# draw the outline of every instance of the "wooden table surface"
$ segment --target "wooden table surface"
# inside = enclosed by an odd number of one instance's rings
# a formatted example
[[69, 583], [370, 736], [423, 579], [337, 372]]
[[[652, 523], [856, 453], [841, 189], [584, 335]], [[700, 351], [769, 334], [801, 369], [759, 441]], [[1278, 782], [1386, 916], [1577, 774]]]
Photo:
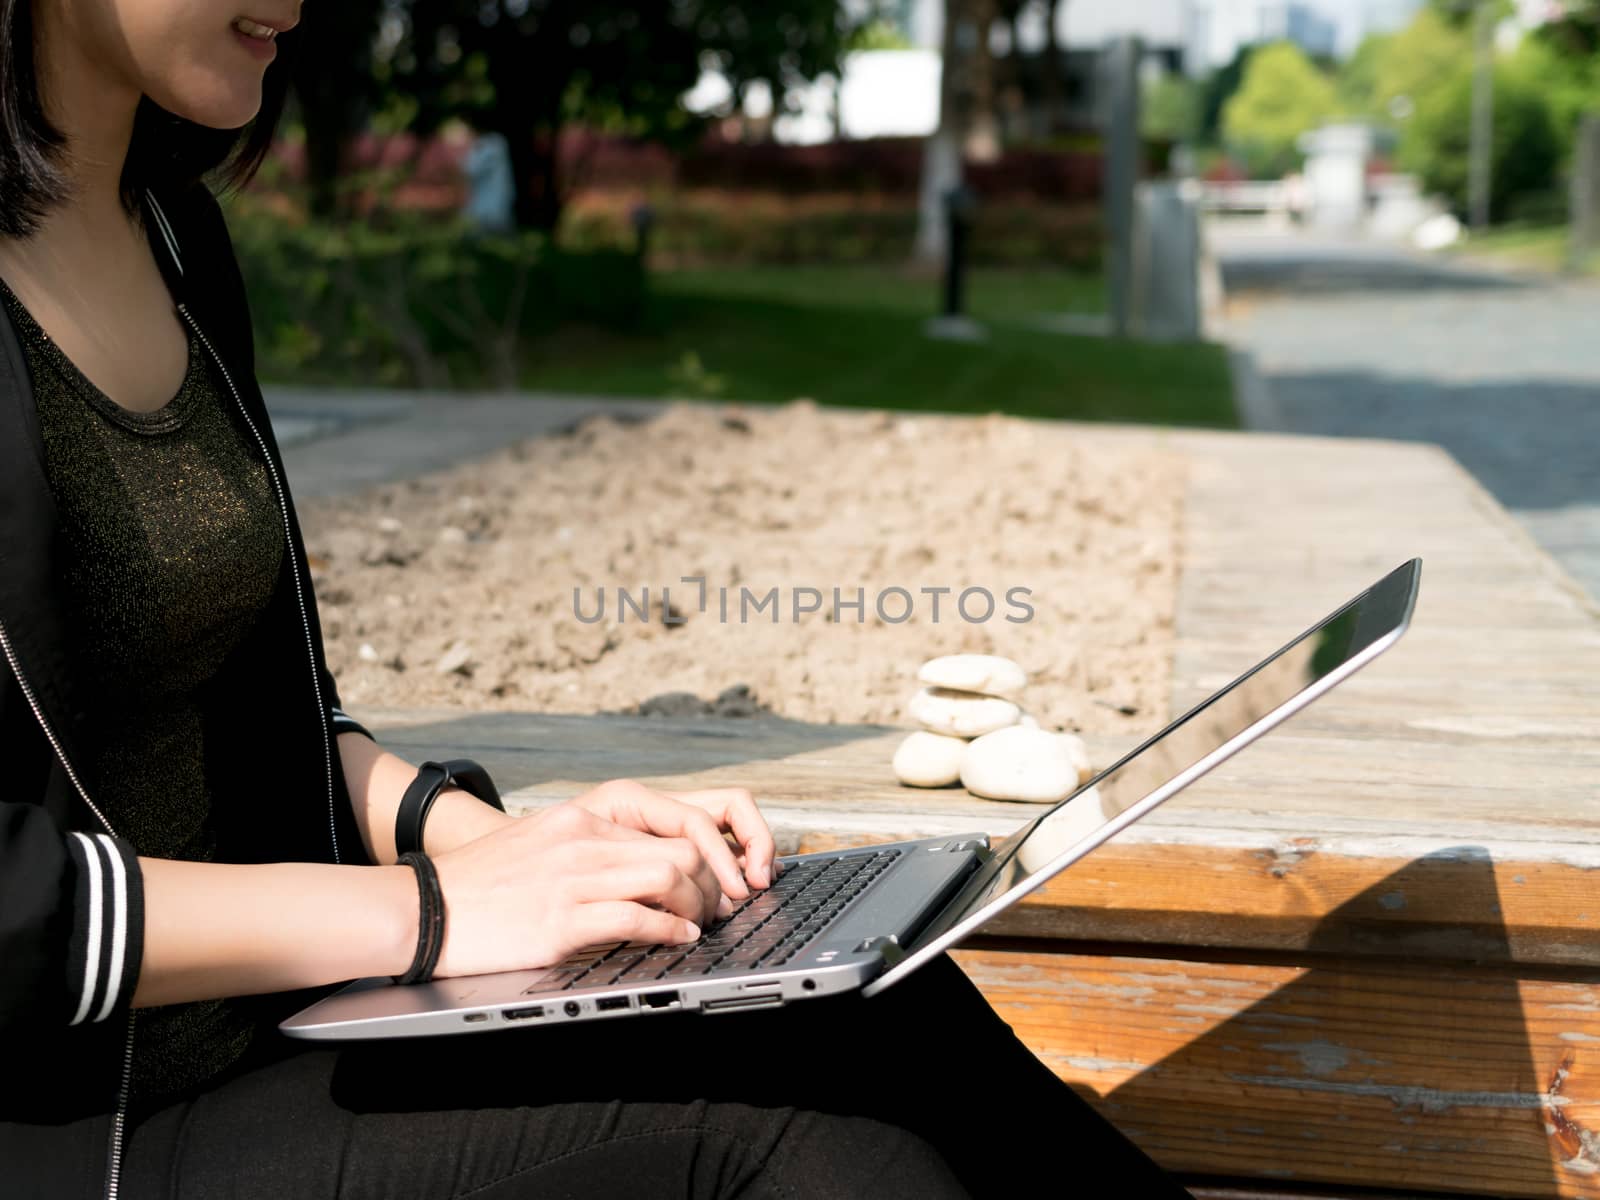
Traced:
[[[1334, 692], [1164, 805], [991, 925], [956, 956], [1030, 1045], [1162, 1162], [1185, 1172], [1300, 1184], [1375, 1186], [1501, 1196], [1600, 1195], [1600, 804], [1600, 623], [1594, 606], [1450, 457], [1432, 447], [1384, 442], [1089, 428], [1083, 437], [1155, 442], [1184, 451], [1191, 462], [1178, 610], [1172, 711], [1184, 711], [1409, 556], [1425, 560], [1415, 624], [1400, 644]], [[709, 721], [365, 709], [388, 745], [409, 756], [467, 755], [485, 762], [516, 808], [534, 808], [618, 775], [676, 788], [730, 782], [753, 788], [785, 851], [977, 830], [1004, 836], [1037, 808], [898, 786], [888, 763], [903, 730], [761, 719]], [[1106, 764], [1129, 744], [1089, 739], [1097, 763]]]

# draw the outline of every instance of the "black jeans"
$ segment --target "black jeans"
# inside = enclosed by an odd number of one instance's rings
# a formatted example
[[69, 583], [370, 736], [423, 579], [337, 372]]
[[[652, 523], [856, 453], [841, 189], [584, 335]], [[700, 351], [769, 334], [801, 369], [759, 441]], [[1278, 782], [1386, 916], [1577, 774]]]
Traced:
[[710, 1016], [674, 1013], [539, 1029], [338, 1045], [292, 1042], [277, 1036], [207, 1089], [134, 1119], [127, 1144], [122, 1193], [129, 1200], [243, 1197], [519, 1200], [535, 1197], [887, 1197], [1121, 1195], [1148, 1200], [1187, 1196], [1020, 1043], [951, 959], [944, 955], [870, 1001], [852, 993], [769, 1010]]

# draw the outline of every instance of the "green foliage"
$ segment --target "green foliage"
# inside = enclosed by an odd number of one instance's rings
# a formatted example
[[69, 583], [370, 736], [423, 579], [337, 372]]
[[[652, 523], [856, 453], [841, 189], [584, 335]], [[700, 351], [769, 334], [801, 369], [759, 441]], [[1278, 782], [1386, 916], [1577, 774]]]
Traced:
[[1202, 135], [1203, 97], [1200, 85], [1178, 74], [1164, 74], [1146, 88], [1140, 107], [1141, 134], [1147, 138], [1159, 138], [1181, 143], [1193, 142]]
[[781, 104], [791, 88], [837, 68], [841, 55], [859, 39], [882, 41], [878, 3], [844, 5], [838, 0], [674, 0], [669, 4], [630, 0], [341, 0], [308, 8], [305, 56], [295, 84], [307, 141], [314, 208], [323, 215], [334, 210], [343, 148], [361, 130], [432, 132], [454, 118], [503, 134], [511, 147], [520, 226], [553, 230], [571, 183], [558, 177], [557, 138], [569, 122], [644, 139], [681, 143], [699, 134], [704, 124], [679, 103], [707, 63], [717, 66], [739, 91], [757, 79], [769, 83]]
[[1470, 66], [1473, 51], [1470, 32], [1449, 21], [1431, 6], [1420, 10], [1409, 26], [1385, 40], [1371, 69], [1371, 85], [1363, 110], [1403, 123], [1410, 114], [1429, 104], [1432, 94], [1448, 85], [1464, 65]]
[[1542, 28], [1522, 41], [1512, 59], [1513, 68], [1526, 79], [1538, 81], [1539, 89], [1548, 102], [1554, 124], [1561, 141], [1564, 161], [1570, 154], [1577, 126], [1585, 113], [1600, 112], [1600, 48], [1589, 49], [1582, 35], [1582, 27], [1569, 23], [1564, 27]]
[[291, 226], [246, 204], [235, 204], [228, 223], [251, 295], [259, 372], [266, 378], [314, 382], [359, 380], [386, 386], [516, 386], [525, 339], [576, 321], [620, 330], [637, 326], [645, 308], [644, 274], [636, 256], [613, 250], [577, 254], [555, 248], [545, 236], [533, 232], [504, 237], [477, 237], [434, 218], [391, 221], [388, 227], [315, 221]]
[[989, 331], [978, 345], [928, 340], [923, 325], [939, 304], [939, 280], [883, 268], [813, 267], [658, 273], [652, 280], [651, 317], [641, 332], [621, 335], [590, 329], [540, 339], [529, 347], [525, 386], [561, 392], [665, 397], [706, 395], [743, 402], [782, 402], [806, 395], [823, 404], [953, 412], [1001, 411], [1044, 417], [1235, 427], [1226, 351], [1213, 344], [1146, 344], [1111, 338], [1076, 337], [1030, 327], [1030, 317], [1099, 299], [1097, 281], [1064, 273], [974, 270], [970, 282], [970, 311]]
[[862, 25], [850, 35], [847, 45], [847, 51], [905, 50], [914, 48], [914, 43], [902, 33], [898, 26], [886, 19], [880, 19]]
[[[1541, 78], [1529, 73], [1527, 62], [1505, 61], [1494, 64], [1494, 116], [1491, 149], [1491, 218], [1504, 219], [1517, 205], [1554, 187], [1562, 154], [1562, 143]], [[1427, 89], [1405, 129], [1400, 145], [1400, 165], [1420, 175], [1426, 188], [1445, 197], [1458, 212], [1467, 211], [1473, 66], [1467, 62], [1459, 64], [1443, 81]]]
[[1252, 45], [1241, 47], [1230, 63], [1208, 75], [1202, 83], [1200, 97], [1200, 140], [1208, 144], [1218, 144], [1222, 135], [1222, 114], [1227, 103], [1239, 89], [1250, 60], [1258, 47]]
[[[748, 194], [732, 200], [716, 193], [688, 193], [664, 199], [655, 206], [656, 221], [651, 234], [651, 259], [658, 264], [776, 264], [904, 262], [912, 253], [918, 214], [910, 204], [870, 208], [850, 199], [841, 202], [817, 201], [791, 205]], [[992, 201], [979, 207], [970, 244], [972, 261], [981, 265], [1048, 266], [1098, 270], [1104, 233], [1100, 213], [1095, 206]], [[580, 207], [568, 213], [561, 228], [562, 244], [576, 248], [625, 244], [631, 235], [628, 213], [617, 209], [588, 210]]]
[[672, 3], [641, 3], [636, 0], [392, 0], [409, 17], [406, 47], [393, 58], [392, 88], [418, 99], [417, 129], [426, 132], [457, 116], [508, 138], [517, 187], [516, 215], [520, 226], [554, 230], [571, 184], [557, 177], [557, 136], [571, 122], [643, 139], [683, 143], [702, 130], [702, 122], [682, 106], [679, 98], [696, 83], [703, 66], [716, 66], [739, 94], [753, 81], [767, 81], [781, 105], [792, 87], [835, 70], [859, 28], [877, 18], [876, 5], [847, 9], [836, 0], [793, 0], [756, 4], [739, 0], [676, 0]]
[[1228, 101], [1223, 110], [1223, 132], [1226, 143], [1242, 157], [1253, 175], [1267, 177], [1282, 174], [1299, 162], [1298, 138], [1339, 113], [1339, 106], [1334, 84], [1293, 43], [1277, 42], [1262, 47], [1251, 57], [1238, 92]]
[[1338, 71], [1336, 78], [1337, 90], [1341, 107], [1352, 116], [1373, 120], [1388, 119], [1378, 99], [1378, 77], [1385, 58], [1390, 51], [1394, 38], [1394, 34], [1368, 34], [1359, 44], [1351, 56]]

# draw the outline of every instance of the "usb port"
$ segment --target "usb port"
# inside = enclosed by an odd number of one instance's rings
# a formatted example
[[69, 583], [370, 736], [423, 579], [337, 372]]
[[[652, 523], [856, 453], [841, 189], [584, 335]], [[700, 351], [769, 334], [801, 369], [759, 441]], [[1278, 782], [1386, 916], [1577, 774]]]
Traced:
[[648, 1009], [666, 1009], [680, 1006], [679, 992], [675, 991], [670, 991], [647, 993], [641, 995], [641, 1006]]
[[464, 1015], [463, 1020], [468, 1023], [477, 1023], [487, 1021], [491, 1014], [484, 1012], [469, 1013]]
[[629, 1007], [628, 996], [603, 996], [594, 1002], [596, 1012], [616, 1012], [617, 1009]]
[[543, 1007], [539, 1005], [503, 1010], [503, 1015], [506, 1020], [522, 1020], [540, 1017], [543, 1015]]

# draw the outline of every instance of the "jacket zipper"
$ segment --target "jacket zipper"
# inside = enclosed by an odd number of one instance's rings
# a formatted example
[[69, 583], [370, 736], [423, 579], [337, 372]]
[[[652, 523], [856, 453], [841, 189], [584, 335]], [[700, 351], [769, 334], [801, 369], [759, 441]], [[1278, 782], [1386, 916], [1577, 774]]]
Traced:
[[[117, 836], [112, 826], [92, 800], [65, 752], [64, 747], [45, 715], [33, 689], [23, 672], [6, 629], [0, 623], [0, 650], [18, 683], [25, 699], [79, 797], [110, 836]], [[106, 1200], [117, 1200], [120, 1183], [120, 1164], [128, 1100], [130, 1094], [134, 1025], [133, 1011], [130, 1007], [116, 1106], [111, 1128], [106, 1181]]]
[[[284, 526], [286, 542], [305, 639], [312, 670], [312, 681], [318, 709], [318, 722], [325, 722], [327, 709], [323, 700], [314, 647], [314, 640], [305, 599], [305, 592], [293, 546], [293, 537], [286, 492], [265, 442], [243, 402], [223, 361], [185, 304], [179, 303], [177, 310], [216, 365], [238, 408], [260, 449], [276, 493]], [[334, 863], [340, 863], [336, 829], [333, 765], [330, 741], [324, 728], [323, 739], [330, 838]]]

